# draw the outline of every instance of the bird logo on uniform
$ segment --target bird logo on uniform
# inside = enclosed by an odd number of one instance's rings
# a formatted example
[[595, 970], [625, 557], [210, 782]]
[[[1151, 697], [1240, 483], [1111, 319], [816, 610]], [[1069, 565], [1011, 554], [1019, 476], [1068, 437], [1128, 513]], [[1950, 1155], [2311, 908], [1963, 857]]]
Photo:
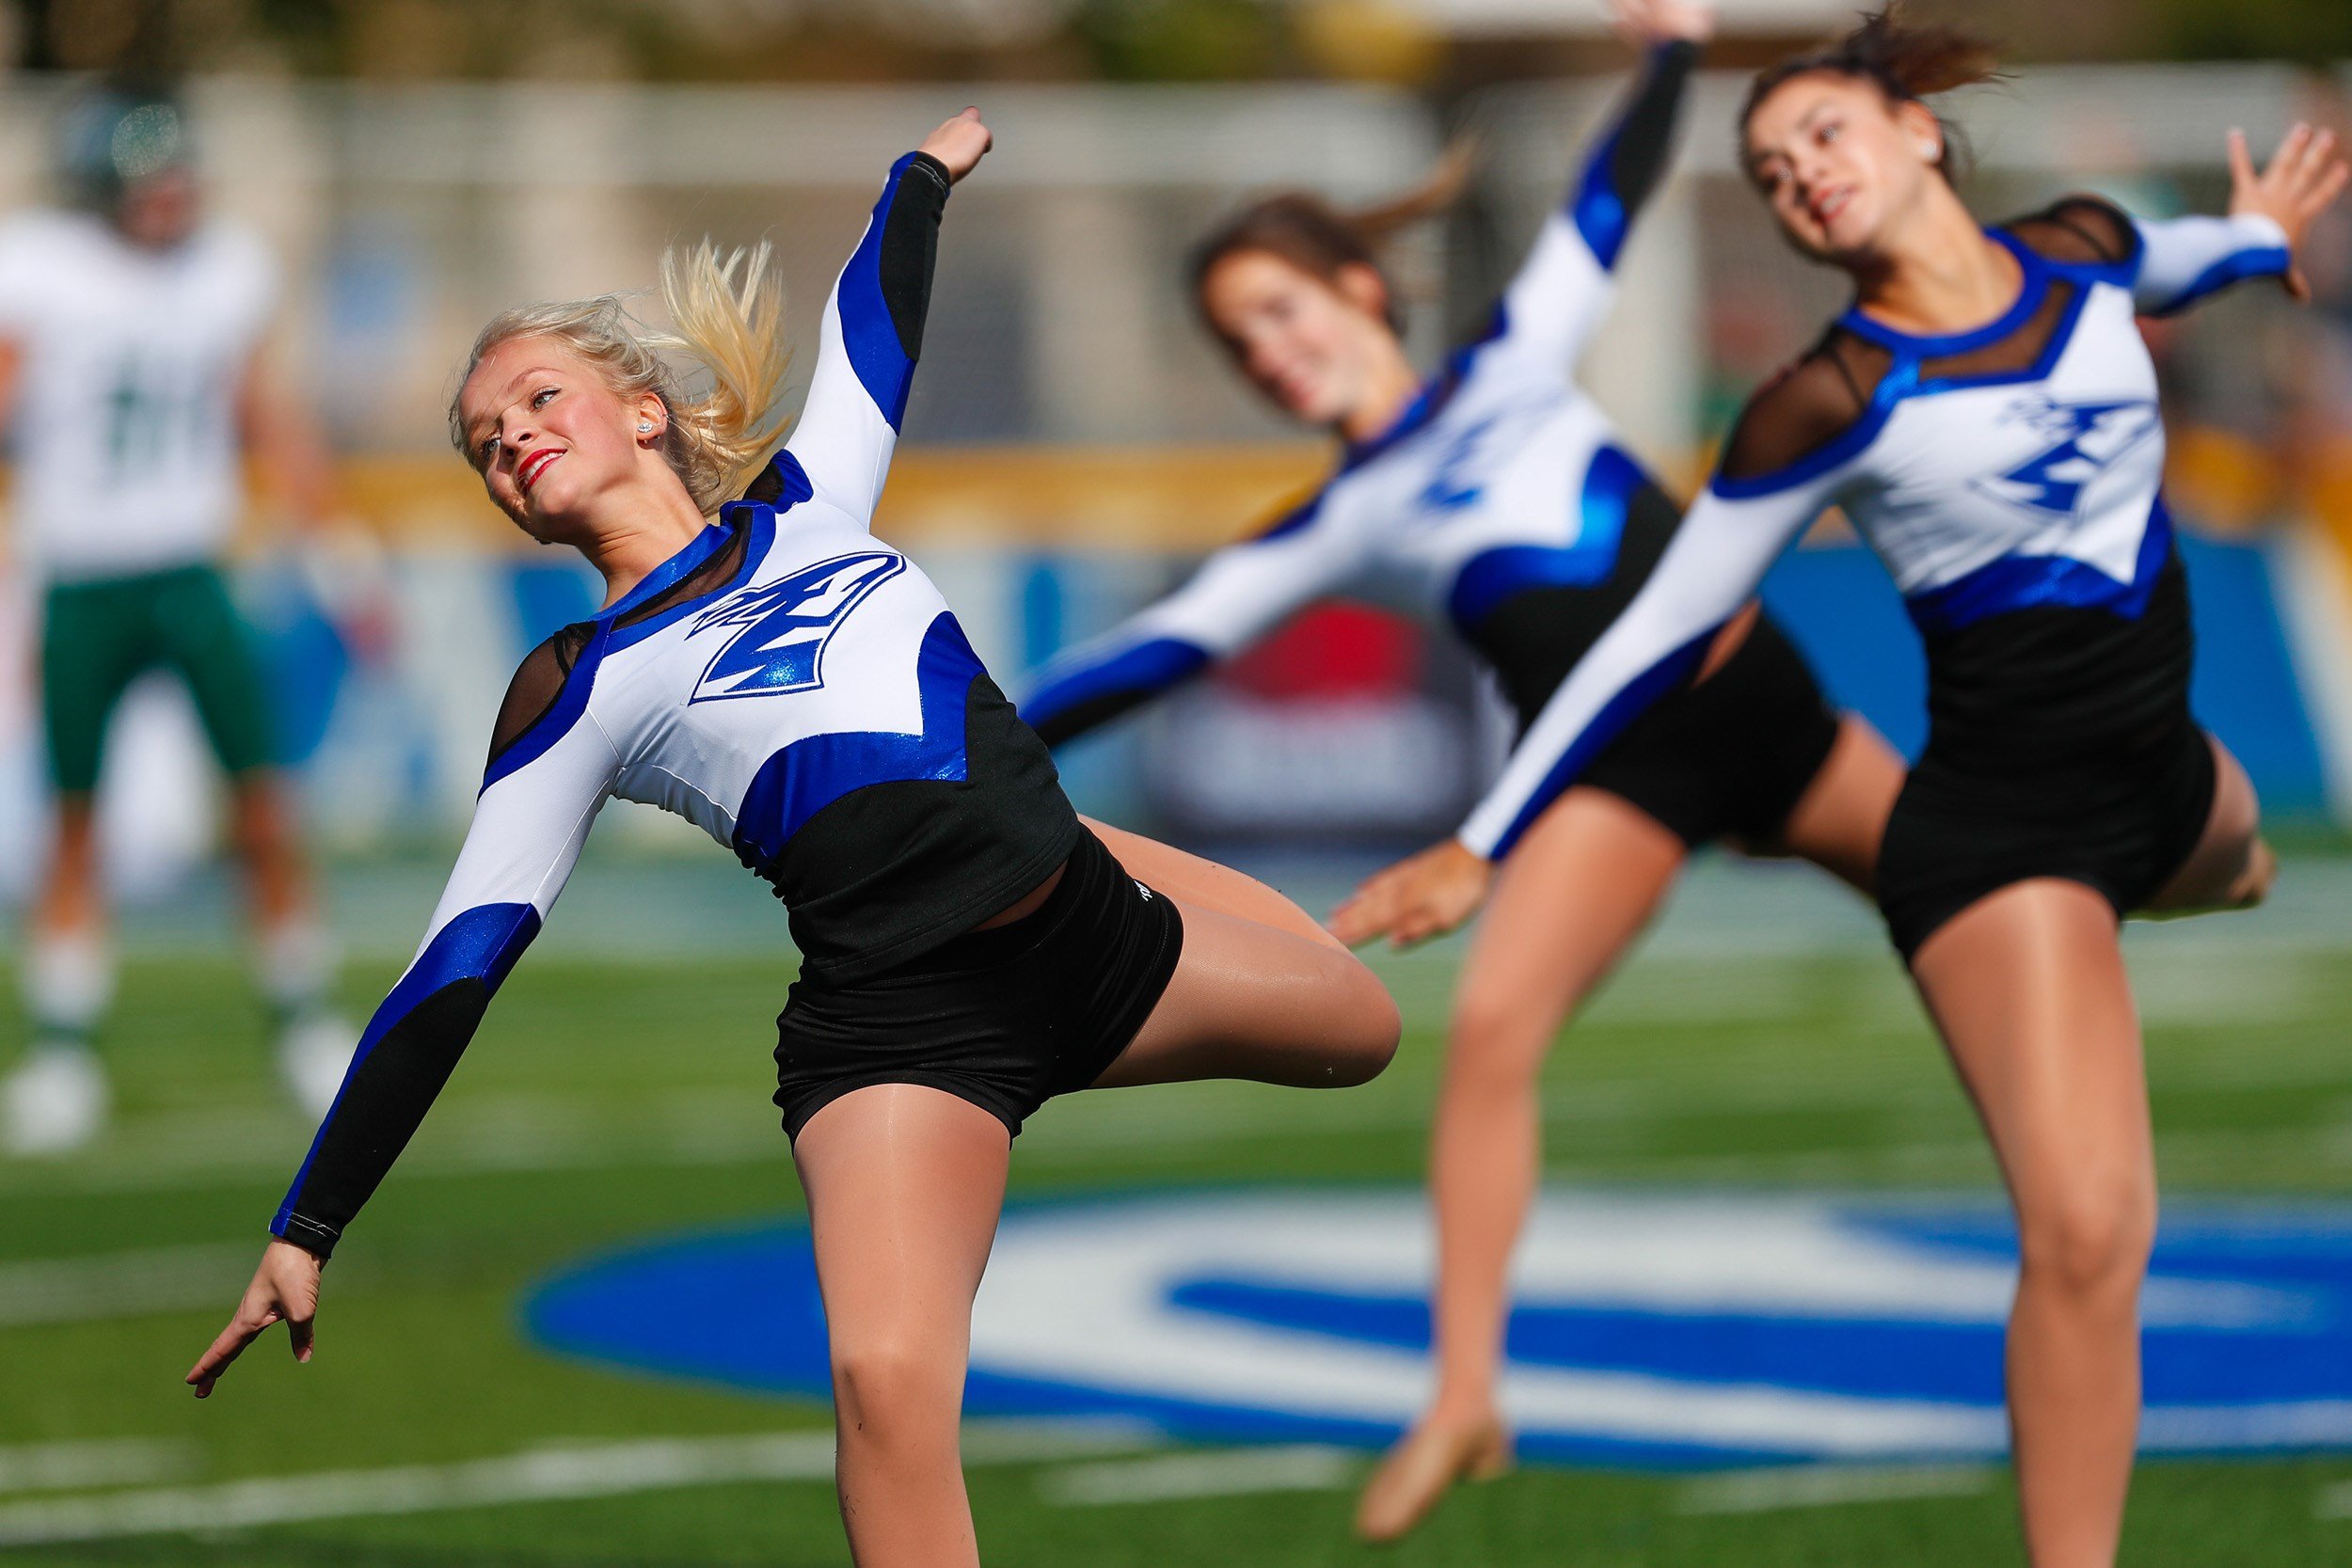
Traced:
[[825, 560], [726, 599], [697, 617], [688, 632], [689, 640], [715, 627], [742, 627], [714, 654], [689, 701], [778, 695], [821, 688], [824, 649], [852, 610], [880, 585], [904, 569], [905, 559], [891, 552], [865, 551]]
[[1476, 503], [1484, 495], [1485, 478], [1472, 476], [1473, 462], [1484, 440], [1500, 421], [1500, 416], [1489, 416], [1457, 435], [1438, 463], [1419, 499], [1422, 508], [1439, 513], [1457, 511]]
[[1996, 499], [2042, 514], [2072, 517], [2078, 511], [2084, 491], [2125, 454], [2154, 435], [2159, 427], [2156, 405], [2147, 399], [2065, 404], [2042, 397], [2026, 399], [2007, 411], [2003, 422], [2025, 423], [2043, 437], [2046, 444], [2025, 461], [1997, 475], [1972, 481], [1973, 487]]

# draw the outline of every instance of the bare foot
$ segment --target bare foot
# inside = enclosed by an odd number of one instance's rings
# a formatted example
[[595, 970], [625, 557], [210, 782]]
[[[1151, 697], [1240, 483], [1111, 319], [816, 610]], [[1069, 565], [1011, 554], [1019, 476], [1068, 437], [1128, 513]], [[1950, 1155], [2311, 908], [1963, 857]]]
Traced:
[[1355, 1520], [1358, 1537], [1369, 1543], [1395, 1542], [1418, 1526], [1457, 1480], [1489, 1481], [1512, 1468], [1512, 1439], [1498, 1418], [1490, 1417], [1473, 1425], [1461, 1427], [1426, 1422], [1414, 1428], [1392, 1449], [1361, 1494]]

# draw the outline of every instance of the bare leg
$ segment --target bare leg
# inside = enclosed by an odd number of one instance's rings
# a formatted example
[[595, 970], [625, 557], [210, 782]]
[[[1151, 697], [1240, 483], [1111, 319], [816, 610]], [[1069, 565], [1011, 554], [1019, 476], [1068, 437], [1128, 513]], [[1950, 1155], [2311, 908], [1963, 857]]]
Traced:
[[960, 1460], [959, 1426], [969, 1344], [971, 1308], [1001, 1209], [1009, 1146], [1006, 1126], [989, 1112], [934, 1087], [893, 1084], [857, 1089], [824, 1106], [804, 1126], [792, 1150], [809, 1203], [814, 1248], [828, 1326], [837, 1424], [837, 1483], [842, 1514], [857, 1568], [961, 1568], [979, 1562]]
[[237, 774], [231, 781], [231, 842], [246, 875], [249, 904], [255, 925], [265, 931], [310, 920], [311, 913], [308, 871], [299, 847], [294, 812], [279, 778], [268, 770]]
[[[113, 995], [114, 969], [108, 936], [93, 799], [85, 793], [58, 797], [53, 849], [32, 913], [24, 945], [24, 983], [36, 1053], [87, 1053]], [[86, 1064], [86, 1074], [97, 1071], [93, 1058]]]
[[1541, 1118], [1536, 1085], [1542, 1065], [1568, 1017], [1609, 973], [1653, 916], [1686, 859], [1681, 839], [1638, 808], [1605, 791], [1577, 788], [1544, 814], [1501, 869], [1459, 977], [1432, 1139], [1432, 1190], [1438, 1223], [1439, 1275], [1434, 1317], [1438, 1384], [1430, 1419], [1462, 1425], [1495, 1414], [1494, 1383], [1507, 1311], [1506, 1271], [1539, 1176]]
[[1177, 901], [1185, 927], [1182, 958], [1161, 1000], [1134, 1040], [1091, 1085], [1102, 1088], [1212, 1078], [1235, 1078], [1309, 1087], [1347, 1087], [1374, 1078], [1393, 1056], [1402, 1025], [1394, 1003], [1374, 974], [1286, 897], [1240, 873], [1135, 834], [1093, 823], [1094, 830], [1131, 875]]
[[1293, 934], [1341, 952], [1349, 951], [1308, 912], [1279, 892], [1233, 868], [1088, 817], [1087, 824], [1132, 875], [1177, 898], [1182, 905], [1207, 908]]
[[1874, 892], [1877, 863], [1885, 827], [1907, 773], [1901, 756], [1865, 721], [1851, 715], [1844, 718], [1830, 753], [1785, 822], [1777, 848], [1818, 864], [1867, 895]]
[[1432, 1404], [1365, 1490], [1356, 1527], [1368, 1540], [1392, 1540], [1413, 1528], [1459, 1475], [1498, 1469], [1507, 1454], [1495, 1392], [1508, 1307], [1508, 1267], [1539, 1178], [1541, 1124], [1536, 1083], [1543, 1062], [1568, 1015], [1602, 979], [1646, 924], [1685, 861], [1682, 840], [1646, 814], [1607, 791], [1578, 787], [1545, 812], [1500, 870], [1459, 979], [1432, 1137], [1431, 1181], [1439, 1255], [1433, 1312], [1438, 1385]]
[[1987, 1129], [2019, 1218], [2023, 1263], [2007, 1341], [2008, 1391], [2026, 1544], [2034, 1568], [2109, 1568], [2117, 1550], [2139, 1416], [2137, 1299], [2154, 1233], [2156, 1187], [2139, 1031], [2109, 905], [2081, 883], [2044, 879], [2012, 884], [1973, 904], [1930, 938], [1915, 957], [1912, 970]]
[[2188, 858], [2147, 907], [2151, 913], [2185, 913], [2251, 907], [2265, 898], [2276, 873], [2276, 856], [2260, 835], [2260, 802], [2243, 768], [2219, 741], [2208, 736], [2217, 770], [2215, 799], [2203, 834]]
[[51, 858], [36, 901], [33, 917], [35, 931], [45, 935], [99, 934], [105, 920], [100, 885], [94, 797], [85, 794], [59, 796], [56, 808], [56, 823]]

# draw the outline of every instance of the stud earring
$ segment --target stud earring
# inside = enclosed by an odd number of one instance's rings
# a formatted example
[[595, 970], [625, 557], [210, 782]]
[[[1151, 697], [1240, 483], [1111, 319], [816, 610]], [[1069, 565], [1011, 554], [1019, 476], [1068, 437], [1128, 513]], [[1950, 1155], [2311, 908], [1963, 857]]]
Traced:
[[651, 420], [641, 420], [637, 427], [640, 433], [651, 433], [655, 427]]

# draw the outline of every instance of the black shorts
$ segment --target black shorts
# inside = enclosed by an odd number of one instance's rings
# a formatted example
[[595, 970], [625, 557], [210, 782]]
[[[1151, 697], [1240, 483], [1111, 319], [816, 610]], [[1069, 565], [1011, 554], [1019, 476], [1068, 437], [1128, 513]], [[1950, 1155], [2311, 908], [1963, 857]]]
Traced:
[[795, 1138], [817, 1110], [852, 1089], [886, 1083], [927, 1084], [959, 1096], [1000, 1117], [1012, 1134], [1047, 1098], [1090, 1085], [1132, 1040], [1160, 998], [1175, 970], [1183, 943], [1182, 918], [1173, 901], [1134, 879], [1092, 832], [1082, 832], [1054, 891], [1038, 910], [1009, 925], [965, 934], [891, 971], [850, 982], [795, 981], [779, 1022], [777, 1105], [787, 1132]]
[[1756, 845], [1772, 842], [1826, 760], [1840, 724], [1802, 654], [1768, 615], [1759, 615], [1741, 645], [1708, 678], [1656, 704], [1602, 752], [1577, 782], [1618, 796], [1660, 822], [1692, 848], [1727, 834]]
[[2007, 885], [2030, 879], [2056, 878], [2085, 883], [2106, 898], [2120, 917], [2145, 906], [2185, 862], [2209, 821], [2218, 777], [2212, 744], [2203, 730], [2185, 718], [2149, 741], [2117, 745], [2097, 756], [2023, 774], [2007, 768], [2010, 783], [1938, 756], [1933, 744], [1910, 774], [1890, 816], [1878, 868], [1878, 898], [1892, 942], [1907, 963], [1936, 930], [1969, 905]]

